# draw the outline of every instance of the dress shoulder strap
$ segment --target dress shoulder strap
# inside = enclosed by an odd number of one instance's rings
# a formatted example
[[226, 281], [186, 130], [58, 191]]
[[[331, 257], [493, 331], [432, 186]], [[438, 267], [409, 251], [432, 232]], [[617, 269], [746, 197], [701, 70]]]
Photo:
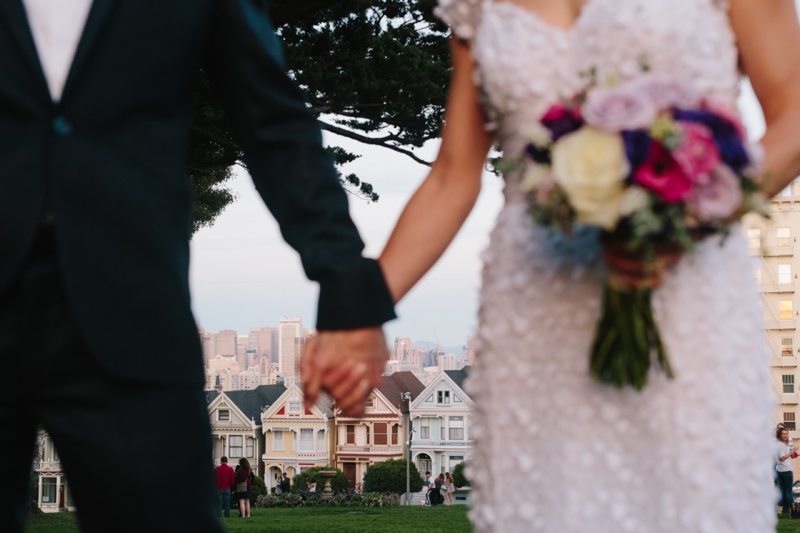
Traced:
[[436, 15], [451, 27], [453, 34], [463, 40], [471, 42], [474, 37], [475, 32], [479, 24], [483, 7], [483, 3], [487, 0], [438, 0], [438, 5], [435, 11]]

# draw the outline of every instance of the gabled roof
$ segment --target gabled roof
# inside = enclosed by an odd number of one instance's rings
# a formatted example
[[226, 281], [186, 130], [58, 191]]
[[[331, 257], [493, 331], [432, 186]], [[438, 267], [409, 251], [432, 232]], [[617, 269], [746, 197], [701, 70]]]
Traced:
[[248, 419], [255, 420], [258, 426], [261, 420], [262, 409], [266, 406], [272, 405], [286, 390], [285, 385], [262, 385], [252, 390], [228, 391], [224, 393], [242, 412]]
[[444, 371], [457, 386], [463, 391], [464, 389], [464, 380], [468, 377], [471, 367], [467, 366], [460, 370], [448, 370]]
[[212, 403], [219, 395], [219, 391], [217, 390], [212, 390], [208, 391], [204, 391], [207, 406], [208, 405]]
[[[398, 406], [406, 402], [401, 402], [400, 395], [408, 391], [411, 395], [411, 402], [426, 388], [412, 372], [404, 371], [394, 373], [389, 376], [383, 376], [380, 384], [377, 388], [386, 399], [393, 405]], [[408, 408], [404, 404], [401, 412], [406, 412]]]

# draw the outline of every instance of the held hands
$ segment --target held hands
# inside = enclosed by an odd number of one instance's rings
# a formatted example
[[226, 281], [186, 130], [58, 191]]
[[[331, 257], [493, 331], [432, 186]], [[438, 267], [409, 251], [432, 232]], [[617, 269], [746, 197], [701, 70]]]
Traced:
[[304, 386], [305, 408], [313, 406], [321, 390], [327, 391], [333, 398], [340, 409], [348, 416], [359, 416], [363, 415], [366, 396], [378, 385], [389, 355], [383, 330], [379, 326], [352, 330], [330, 331], [322, 331], [306, 343], [300, 364], [300, 369]]

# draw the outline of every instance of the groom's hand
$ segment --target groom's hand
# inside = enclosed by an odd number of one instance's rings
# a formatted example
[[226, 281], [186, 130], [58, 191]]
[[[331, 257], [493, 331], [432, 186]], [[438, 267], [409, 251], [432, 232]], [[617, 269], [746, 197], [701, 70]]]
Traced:
[[385, 337], [381, 327], [372, 327], [352, 330], [322, 331], [306, 343], [300, 365], [304, 389], [305, 407], [309, 408], [314, 405], [321, 390], [327, 391], [336, 402], [336, 407], [340, 409], [348, 416], [363, 416], [366, 396], [378, 385], [389, 355]]

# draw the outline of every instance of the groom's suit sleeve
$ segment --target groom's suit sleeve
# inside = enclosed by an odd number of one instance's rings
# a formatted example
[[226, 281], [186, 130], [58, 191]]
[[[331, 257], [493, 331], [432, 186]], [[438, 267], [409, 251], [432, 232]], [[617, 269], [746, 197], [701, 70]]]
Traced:
[[217, 0], [206, 64], [214, 86], [230, 117], [235, 136], [245, 152], [245, 161], [259, 193], [278, 222], [284, 239], [299, 253], [307, 276], [320, 284], [317, 328], [321, 330], [351, 329], [379, 325], [395, 317], [393, 302], [378, 263], [361, 255], [364, 245], [349, 215], [346, 194], [339, 183], [331, 159], [323, 148], [320, 127], [306, 106], [301, 92], [287, 75], [280, 44], [269, 21], [252, 0]]

